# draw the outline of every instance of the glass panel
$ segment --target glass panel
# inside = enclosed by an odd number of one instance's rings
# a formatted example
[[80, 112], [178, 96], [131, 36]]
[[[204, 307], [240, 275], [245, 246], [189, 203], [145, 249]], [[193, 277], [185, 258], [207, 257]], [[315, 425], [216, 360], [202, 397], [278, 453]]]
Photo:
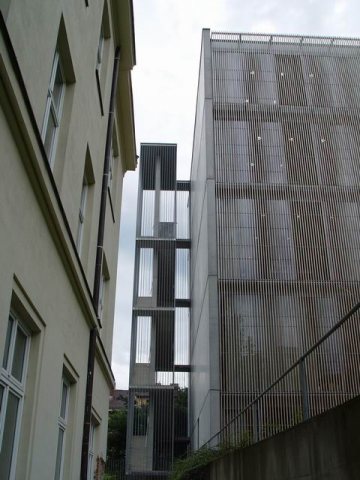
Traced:
[[60, 480], [61, 476], [62, 453], [63, 451], [64, 432], [60, 427], [59, 429], [58, 439], [57, 450], [56, 458], [55, 475], [55, 480]]
[[133, 435], [146, 435], [147, 431], [148, 410], [149, 404], [149, 400], [148, 395], [144, 394], [140, 395], [135, 395], [134, 400], [134, 416], [133, 431]]
[[177, 230], [176, 234], [177, 238], [189, 238], [189, 191], [178, 191], [176, 195], [177, 195], [177, 201], [176, 205], [177, 213], [177, 227], [176, 225]]
[[62, 419], [66, 419], [67, 402], [68, 392], [69, 387], [63, 380], [62, 388], [61, 404], [60, 409], [60, 416]]
[[175, 196], [175, 192], [173, 191], [164, 190], [160, 191], [160, 222], [174, 222], [174, 218]]
[[26, 347], [27, 337], [23, 331], [18, 327], [17, 330], [12, 366], [12, 372], [13, 377], [17, 379], [20, 383], [22, 381], [24, 362]]
[[144, 190], [143, 193], [142, 203], [141, 226], [141, 236], [153, 236], [154, 224], [154, 219], [155, 197], [155, 190]]
[[57, 65], [55, 80], [54, 86], [52, 94], [54, 106], [56, 110], [57, 114], [59, 114], [59, 110], [61, 101], [62, 94], [64, 86], [64, 79], [61, 70], [60, 62], [58, 62]]
[[152, 320], [150, 316], [144, 317], [139, 316], [137, 319], [137, 327], [136, 350], [136, 356], [135, 363], [143, 363], [147, 364], [150, 363], [150, 356], [151, 334], [151, 320]]
[[9, 317], [8, 323], [6, 336], [4, 353], [3, 360], [3, 367], [6, 369], [8, 366], [8, 360], [9, 352], [11, 337], [12, 330], [14, 322], [13, 318], [11, 317]]
[[2, 400], [3, 396], [4, 388], [1, 384], [0, 386], [0, 413], [1, 415], [2, 405]]
[[10, 473], [14, 447], [14, 440], [17, 422], [19, 402], [21, 400], [13, 394], [9, 393], [6, 412], [1, 451], [0, 454], [0, 479], [9, 479]]
[[140, 250], [139, 267], [139, 277], [138, 292], [138, 296], [143, 297], [152, 297], [153, 269], [153, 249], [149, 248], [143, 248]]
[[189, 269], [190, 251], [187, 249], [176, 249], [176, 266], [175, 289], [175, 295], [177, 299], [189, 299]]
[[174, 355], [174, 359], [175, 365], [189, 365], [189, 308], [176, 308], [175, 313], [175, 342], [174, 346], [175, 350]]
[[56, 128], [57, 128], [53, 114], [50, 109], [48, 120], [45, 137], [44, 144], [45, 150], [47, 154], [49, 161], [51, 154], [54, 140], [55, 136]]

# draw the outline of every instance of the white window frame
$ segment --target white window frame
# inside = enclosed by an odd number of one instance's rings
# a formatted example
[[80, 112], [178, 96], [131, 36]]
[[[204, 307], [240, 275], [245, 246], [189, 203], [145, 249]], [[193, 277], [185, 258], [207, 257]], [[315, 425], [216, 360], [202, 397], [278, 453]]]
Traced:
[[93, 416], [91, 417], [90, 426], [89, 438], [88, 459], [87, 480], [93, 480], [94, 478], [94, 461], [95, 453], [94, 444], [96, 429], [98, 425], [95, 421], [94, 417]]
[[[53, 166], [59, 130], [62, 112], [66, 81], [65, 82], [65, 77], [61, 62], [60, 56], [58, 51], [56, 51], [54, 57], [48, 90], [42, 133], [42, 139], [45, 145], [46, 136], [49, 123], [50, 115], [53, 117], [55, 125], [55, 130], [48, 154], [48, 160], [51, 167]], [[59, 68], [62, 80], [61, 89], [58, 106], [57, 107], [53, 95], [56, 77]]]
[[[57, 440], [57, 447], [55, 461], [55, 469], [54, 480], [63, 480], [63, 472], [65, 452], [66, 440], [66, 433], [68, 418], [69, 403], [70, 391], [71, 386], [69, 380], [63, 375], [62, 377], [60, 395], [60, 400], [58, 422], [58, 426], [57, 433], [58, 431]], [[61, 448], [60, 471], [57, 473], [56, 469], [57, 463], [59, 443], [59, 439], [60, 431], [64, 432], [63, 433]], [[61, 408], [63, 399], [64, 385], [65, 387], [65, 410], [63, 418], [61, 415]]]
[[81, 252], [83, 236], [84, 224], [86, 216], [86, 209], [87, 199], [89, 187], [89, 182], [86, 173], [84, 173], [81, 194], [79, 212], [79, 220], [77, 236], [76, 244], [79, 255], [81, 255]]
[[[0, 378], [0, 384], [3, 388], [3, 392], [0, 409], [0, 452], [2, 447], [5, 419], [5, 413], [7, 409], [7, 404], [10, 393], [19, 399], [13, 443], [12, 453], [12, 457], [10, 461], [10, 471], [9, 480], [15, 479], [16, 462], [18, 450], [22, 415], [25, 392], [25, 387], [29, 357], [30, 344], [31, 334], [18, 319], [14, 312], [10, 311], [8, 322], [13, 321], [10, 334], [9, 347], [7, 357], [7, 363], [4, 367], [4, 359], [2, 359]], [[20, 380], [16, 379], [11, 373], [14, 357], [15, 342], [18, 329], [26, 336], [26, 342], [23, 360], [22, 376]]]
[[105, 297], [106, 283], [107, 279], [106, 279], [104, 271], [102, 271], [100, 279], [99, 294], [98, 310], [99, 320], [103, 320], [105, 305]]

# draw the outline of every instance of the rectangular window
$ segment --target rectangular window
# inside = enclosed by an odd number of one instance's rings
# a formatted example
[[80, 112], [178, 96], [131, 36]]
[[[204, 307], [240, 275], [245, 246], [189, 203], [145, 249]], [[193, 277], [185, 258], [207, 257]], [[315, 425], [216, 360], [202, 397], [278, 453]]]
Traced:
[[58, 437], [56, 458], [55, 473], [54, 480], [61, 480], [63, 477], [63, 466], [65, 446], [65, 440], [67, 424], [68, 414], [68, 410], [70, 390], [70, 384], [68, 380], [63, 376], [62, 380], [60, 402], [60, 410], [58, 420]]
[[152, 237], [154, 234], [154, 223], [155, 201], [155, 190], [143, 190], [142, 195], [142, 201], [141, 224], [141, 236], [145, 236]]
[[81, 193], [79, 213], [79, 220], [76, 245], [80, 256], [81, 251], [83, 232], [85, 219], [86, 207], [87, 197], [88, 193], [89, 183], [87, 179], [86, 173], [84, 173]]
[[189, 283], [190, 271], [190, 253], [189, 249], [176, 249], [176, 263], [175, 286], [175, 297], [178, 299], [189, 299], [190, 295], [190, 287]]
[[94, 478], [94, 465], [95, 443], [95, 436], [97, 424], [96, 424], [94, 419], [92, 416], [90, 426], [89, 440], [88, 461], [87, 479], [89, 480], [93, 480]]
[[153, 272], [153, 248], [140, 248], [139, 268], [139, 272], [138, 297], [152, 297]]
[[47, 100], [42, 132], [42, 137], [50, 166], [53, 166], [54, 156], [62, 112], [63, 100], [65, 89], [65, 79], [62, 67], [59, 53], [56, 51], [55, 53], [51, 75], [48, 90]]
[[106, 278], [104, 272], [102, 272], [100, 280], [99, 296], [98, 313], [100, 320], [104, 319], [103, 318], [105, 303], [105, 294], [106, 282]]
[[30, 339], [30, 335], [21, 324], [15, 315], [11, 313], [9, 317], [8, 322], [2, 366], [0, 377], [0, 479], [7, 479], [12, 477], [15, 468], [17, 449], [20, 432], [21, 415], [25, 392], [25, 385]]
[[138, 316], [137, 319], [136, 342], [136, 357], [135, 362], [140, 363], [149, 364], [150, 362], [151, 333], [151, 323], [152, 319], [151, 316]]
[[143, 394], [138, 394], [134, 396], [134, 412], [133, 431], [133, 435], [139, 436], [143, 436], [147, 434], [148, 411], [149, 407], [149, 396], [145, 393], [141, 393]]

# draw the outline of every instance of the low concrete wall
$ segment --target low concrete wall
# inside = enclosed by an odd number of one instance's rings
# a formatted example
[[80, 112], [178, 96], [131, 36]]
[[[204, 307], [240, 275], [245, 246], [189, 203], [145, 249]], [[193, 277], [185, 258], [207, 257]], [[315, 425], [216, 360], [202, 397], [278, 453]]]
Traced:
[[210, 466], [206, 477], [210, 480], [353, 480], [360, 480], [360, 397], [297, 426], [289, 430], [257, 444], [237, 451], [216, 461]]

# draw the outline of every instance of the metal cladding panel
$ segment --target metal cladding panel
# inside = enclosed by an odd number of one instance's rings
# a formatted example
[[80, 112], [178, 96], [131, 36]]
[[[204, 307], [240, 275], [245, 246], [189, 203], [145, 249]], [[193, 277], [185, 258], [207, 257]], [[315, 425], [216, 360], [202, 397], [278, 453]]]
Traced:
[[189, 208], [189, 181], [176, 182], [176, 145], [142, 144], [141, 149], [135, 264], [133, 312], [130, 370], [130, 386], [127, 442], [127, 478], [166, 478], [175, 458], [187, 450], [187, 411], [189, 364], [189, 329], [188, 258], [183, 252], [189, 253]]
[[[213, 33], [211, 39], [213, 91], [213, 117], [215, 154], [217, 243], [221, 370], [222, 421], [224, 425], [278, 377], [358, 302], [360, 290], [360, 74], [360, 44], [358, 40]], [[313, 405], [331, 403], [334, 382], [340, 383], [343, 369], [340, 365], [336, 376], [325, 368], [320, 373], [309, 367], [308, 375]], [[335, 358], [347, 358], [347, 375], [358, 368], [334, 341], [322, 355], [320, 364], [331, 364]], [[345, 333], [347, 352], [359, 353], [358, 339], [350, 327]], [[298, 379], [293, 378], [278, 395], [295, 395], [299, 390]], [[360, 385], [349, 382], [344, 387], [343, 395], [353, 395]], [[263, 418], [264, 425], [272, 417], [270, 404], [267, 419]]]

